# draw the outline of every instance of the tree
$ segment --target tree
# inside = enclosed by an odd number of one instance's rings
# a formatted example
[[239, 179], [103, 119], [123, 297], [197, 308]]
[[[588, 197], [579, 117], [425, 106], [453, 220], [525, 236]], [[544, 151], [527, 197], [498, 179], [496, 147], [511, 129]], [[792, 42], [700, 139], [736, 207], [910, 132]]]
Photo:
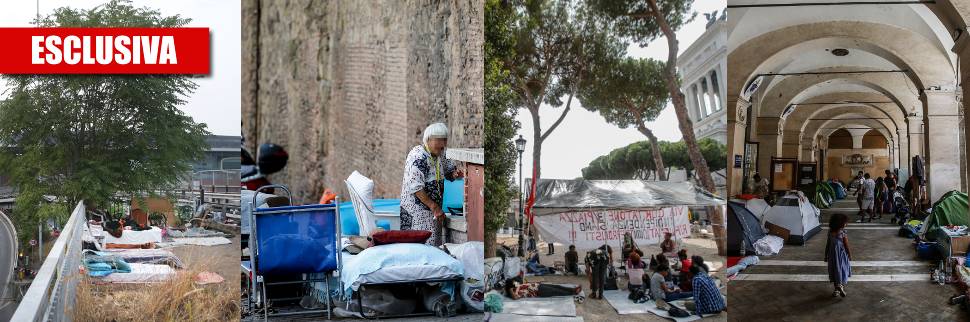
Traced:
[[[692, 0], [666, 0], [659, 4], [657, 0], [586, 0], [589, 10], [602, 20], [609, 21], [616, 33], [644, 46], [661, 36], [667, 40], [668, 54], [664, 75], [665, 83], [678, 119], [679, 127], [701, 186], [713, 193], [717, 191], [706, 161], [694, 135], [692, 122], [689, 117], [683, 95], [680, 90], [680, 83], [676, 68], [679, 46], [675, 31], [695, 18], [696, 14], [691, 12]], [[714, 232], [720, 254], [725, 254], [724, 242], [726, 234], [722, 225], [714, 225]], [[720, 211], [713, 211], [712, 221], [719, 223], [724, 222]]]
[[[0, 104], [0, 140], [4, 145], [16, 147], [19, 152], [0, 154], [0, 168], [5, 169], [18, 192], [15, 209], [19, 230], [30, 231], [39, 222], [59, 215], [64, 217], [81, 199], [90, 207], [104, 206], [122, 195], [155, 195], [155, 191], [173, 187], [179, 182], [179, 177], [191, 170], [190, 162], [203, 156], [205, 145], [206, 126], [195, 122], [177, 108], [196, 86], [186, 75], [6, 75], [10, 97]], [[179, 16], [163, 16], [156, 10], [132, 7], [128, 1], [112, 1], [90, 10], [61, 8], [38, 23], [45, 27], [180, 27], [190, 20]]]
[[[584, 179], [597, 180], [649, 179], [649, 173], [656, 171], [651, 155], [654, 151], [650, 147], [652, 143], [645, 141], [640, 141], [615, 149], [608, 154], [598, 157], [592, 161], [582, 171]], [[693, 169], [693, 164], [686, 153], [686, 144], [682, 141], [675, 142], [659, 141], [659, 146], [668, 167], [662, 171], [668, 171], [673, 168], [682, 169], [688, 172], [688, 177]], [[710, 160], [709, 168], [715, 171], [723, 170], [727, 163], [725, 158], [726, 146], [715, 140], [706, 138], [699, 141], [703, 154]]]
[[500, 0], [487, 0], [485, 4], [485, 78], [484, 82], [485, 110], [485, 155], [486, 159], [485, 202], [485, 257], [493, 257], [496, 245], [496, 232], [506, 221], [505, 213], [513, 198], [517, 197], [517, 187], [509, 181], [514, 172], [517, 151], [512, 140], [519, 127], [514, 118], [517, 111], [515, 104], [515, 94], [509, 86], [509, 71], [502, 65], [502, 60], [514, 55], [510, 26], [514, 13], [511, 7]]
[[[607, 64], [593, 72], [592, 81], [588, 82], [580, 92], [580, 100], [586, 109], [599, 112], [608, 122], [623, 128], [633, 126], [649, 139], [655, 169], [665, 169], [663, 156], [657, 138], [650, 129], [646, 127], [646, 122], [654, 120], [666, 105], [668, 95], [661, 77], [664, 68], [663, 63], [652, 59], [621, 58]], [[667, 176], [665, 171], [656, 171], [660, 181], [667, 181]]]
[[[525, 0], [517, 3], [515, 19], [511, 23], [515, 53], [504, 60], [504, 67], [510, 71], [510, 83], [517, 96], [518, 105], [525, 108], [530, 112], [533, 128], [533, 169], [530, 195], [534, 195], [536, 182], [541, 178], [541, 149], [543, 141], [558, 127], [569, 111], [575, 95], [598, 64], [624, 55], [626, 44], [620, 41], [595, 21], [589, 18], [587, 13], [572, 5], [566, 0]], [[555, 122], [543, 132], [541, 126], [539, 112], [543, 104], [556, 108], [562, 107], [562, 112]]]

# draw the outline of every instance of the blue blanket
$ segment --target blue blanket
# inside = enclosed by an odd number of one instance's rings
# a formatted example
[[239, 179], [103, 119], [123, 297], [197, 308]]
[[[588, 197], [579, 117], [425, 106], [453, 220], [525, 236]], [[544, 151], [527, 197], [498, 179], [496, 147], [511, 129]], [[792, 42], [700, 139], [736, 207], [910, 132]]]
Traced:
[[438, 265], [446, 267], [459, 275], [463, 275], [463, 267], [460, 261], [450, 256], [440, 249], [425, 244], [405, 243], [369, 247], [355, 256], [344, 261], [340, 277], [345, 289], [345, 295], [352, 294], [352, 285], [362, 276], [384, 268], [392, 267], [422, 265]]

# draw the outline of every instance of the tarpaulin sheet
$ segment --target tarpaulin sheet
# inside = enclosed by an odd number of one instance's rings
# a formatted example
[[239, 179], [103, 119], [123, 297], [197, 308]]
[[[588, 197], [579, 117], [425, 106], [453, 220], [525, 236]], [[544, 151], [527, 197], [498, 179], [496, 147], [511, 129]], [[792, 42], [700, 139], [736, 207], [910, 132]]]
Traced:
[[254, 235], [258, 246], [257, 261], [257, 274], [267, 274], [319, 273], [337, 269], [337, 253], [339, 249], [339, 237], [337, 229], [336, 207], [332, 204], [322, 205], [293, 206], [257, 209], [254, 213], [256, 219]]
[[540, 179], [537, 185], [535, 202], [533, 206], [534, 213], [539, 216], [553, 214], [581, 209], [597, 208], [602, 209], [641, 209], [662, 208], [676, 206], [711, 206], [724, 205], [725, 201], [702, 189], [689, 182], [646, 181], [642, 180], [586, 180]]

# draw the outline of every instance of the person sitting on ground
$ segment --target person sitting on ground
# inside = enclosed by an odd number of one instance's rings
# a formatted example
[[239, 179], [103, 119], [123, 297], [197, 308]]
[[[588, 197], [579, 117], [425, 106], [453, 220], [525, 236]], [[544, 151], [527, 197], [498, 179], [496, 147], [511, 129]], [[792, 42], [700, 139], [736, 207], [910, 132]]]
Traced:
[[724, 298], [713, 281], [708, 275], [705, 270], [698, 265], [694, 265], [689, 268], [689, 271], [692, 276], [692, 295], [694, 300], [695, 310], [698, 315], [709, 314], [715, 314], [720, 312], [726, 308], [726, 304]]
[[565, 270], [567, 274], [572, 274], [577, 275], [579, 274], [578, 261], [578, 254], [575, 249], [575, 245], [570, 245], [568, 251], [564, 254], [565, 260]]
[[754, 195], [758, 196], [758, 198], [766, 200], [768, 199], [770, 193], [769, 188], [769, 184], [766, 178], [762, 178], [758, 172], [753, 175], [753, 184], [752, 191]]
[[693, 266], [697, 266], [701, 269], [707, 274], [711, 273], [710, 272], [710, 268], [705, 262], [702, 256], [696, 255], [695, 255], [691, 257], [692, 265]]
[[669, 266], [661, 265], [656, 268], [650, 280], [650, 285], [651, 297], [658, 302], [663, 301], [668, 302], [691, 297], [693, 293], [685, 292], [681, 292], [675, 288], [669, 287], [666, 282], [666, 278], [669, 274]]
[[689, 280], [689, 269], [692, 264], [692, 260], [688, 257], [686, 249], [682, 249], [676, 254], [678, 255], [679, 263], [680, 264], [679, 269], [675, 274], [676, 278], [674, 282], [680, 285], [683, 290], [690, 291], [689, 286], [684, 288]]
[[668, 232], [664, 232], [664, 240], [660, 244], [661, 249], [663, 253], [669, 254], [673, 254], [674, 250], [678, 247], [677, 246], [676, 242], [672, 240], [672, 233]]
[[531, 252], [527, 263], [527, 267], [528, 271], [538, 276], [550, 274], [551, 272], [549, 268], [539, 263], [539, 253], [536, 251]]
[[647, 264], [643, 262], [639, 254], [635, 251], [631, 251], [625, 264], [628, 277], [628, 290], [633, 291], [642, 287], [643, 285], [643, 280], [644, 270]]

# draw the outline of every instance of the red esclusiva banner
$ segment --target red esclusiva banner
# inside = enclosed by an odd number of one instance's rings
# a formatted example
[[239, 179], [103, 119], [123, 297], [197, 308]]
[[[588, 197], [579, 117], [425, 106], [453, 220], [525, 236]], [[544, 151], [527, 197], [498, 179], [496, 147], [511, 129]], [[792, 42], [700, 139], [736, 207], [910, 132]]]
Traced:
[[208, 28], [0, 28], [0, 37], [6, 46], [0, 53], [0, 74], [210, 74], [210, 45]]

